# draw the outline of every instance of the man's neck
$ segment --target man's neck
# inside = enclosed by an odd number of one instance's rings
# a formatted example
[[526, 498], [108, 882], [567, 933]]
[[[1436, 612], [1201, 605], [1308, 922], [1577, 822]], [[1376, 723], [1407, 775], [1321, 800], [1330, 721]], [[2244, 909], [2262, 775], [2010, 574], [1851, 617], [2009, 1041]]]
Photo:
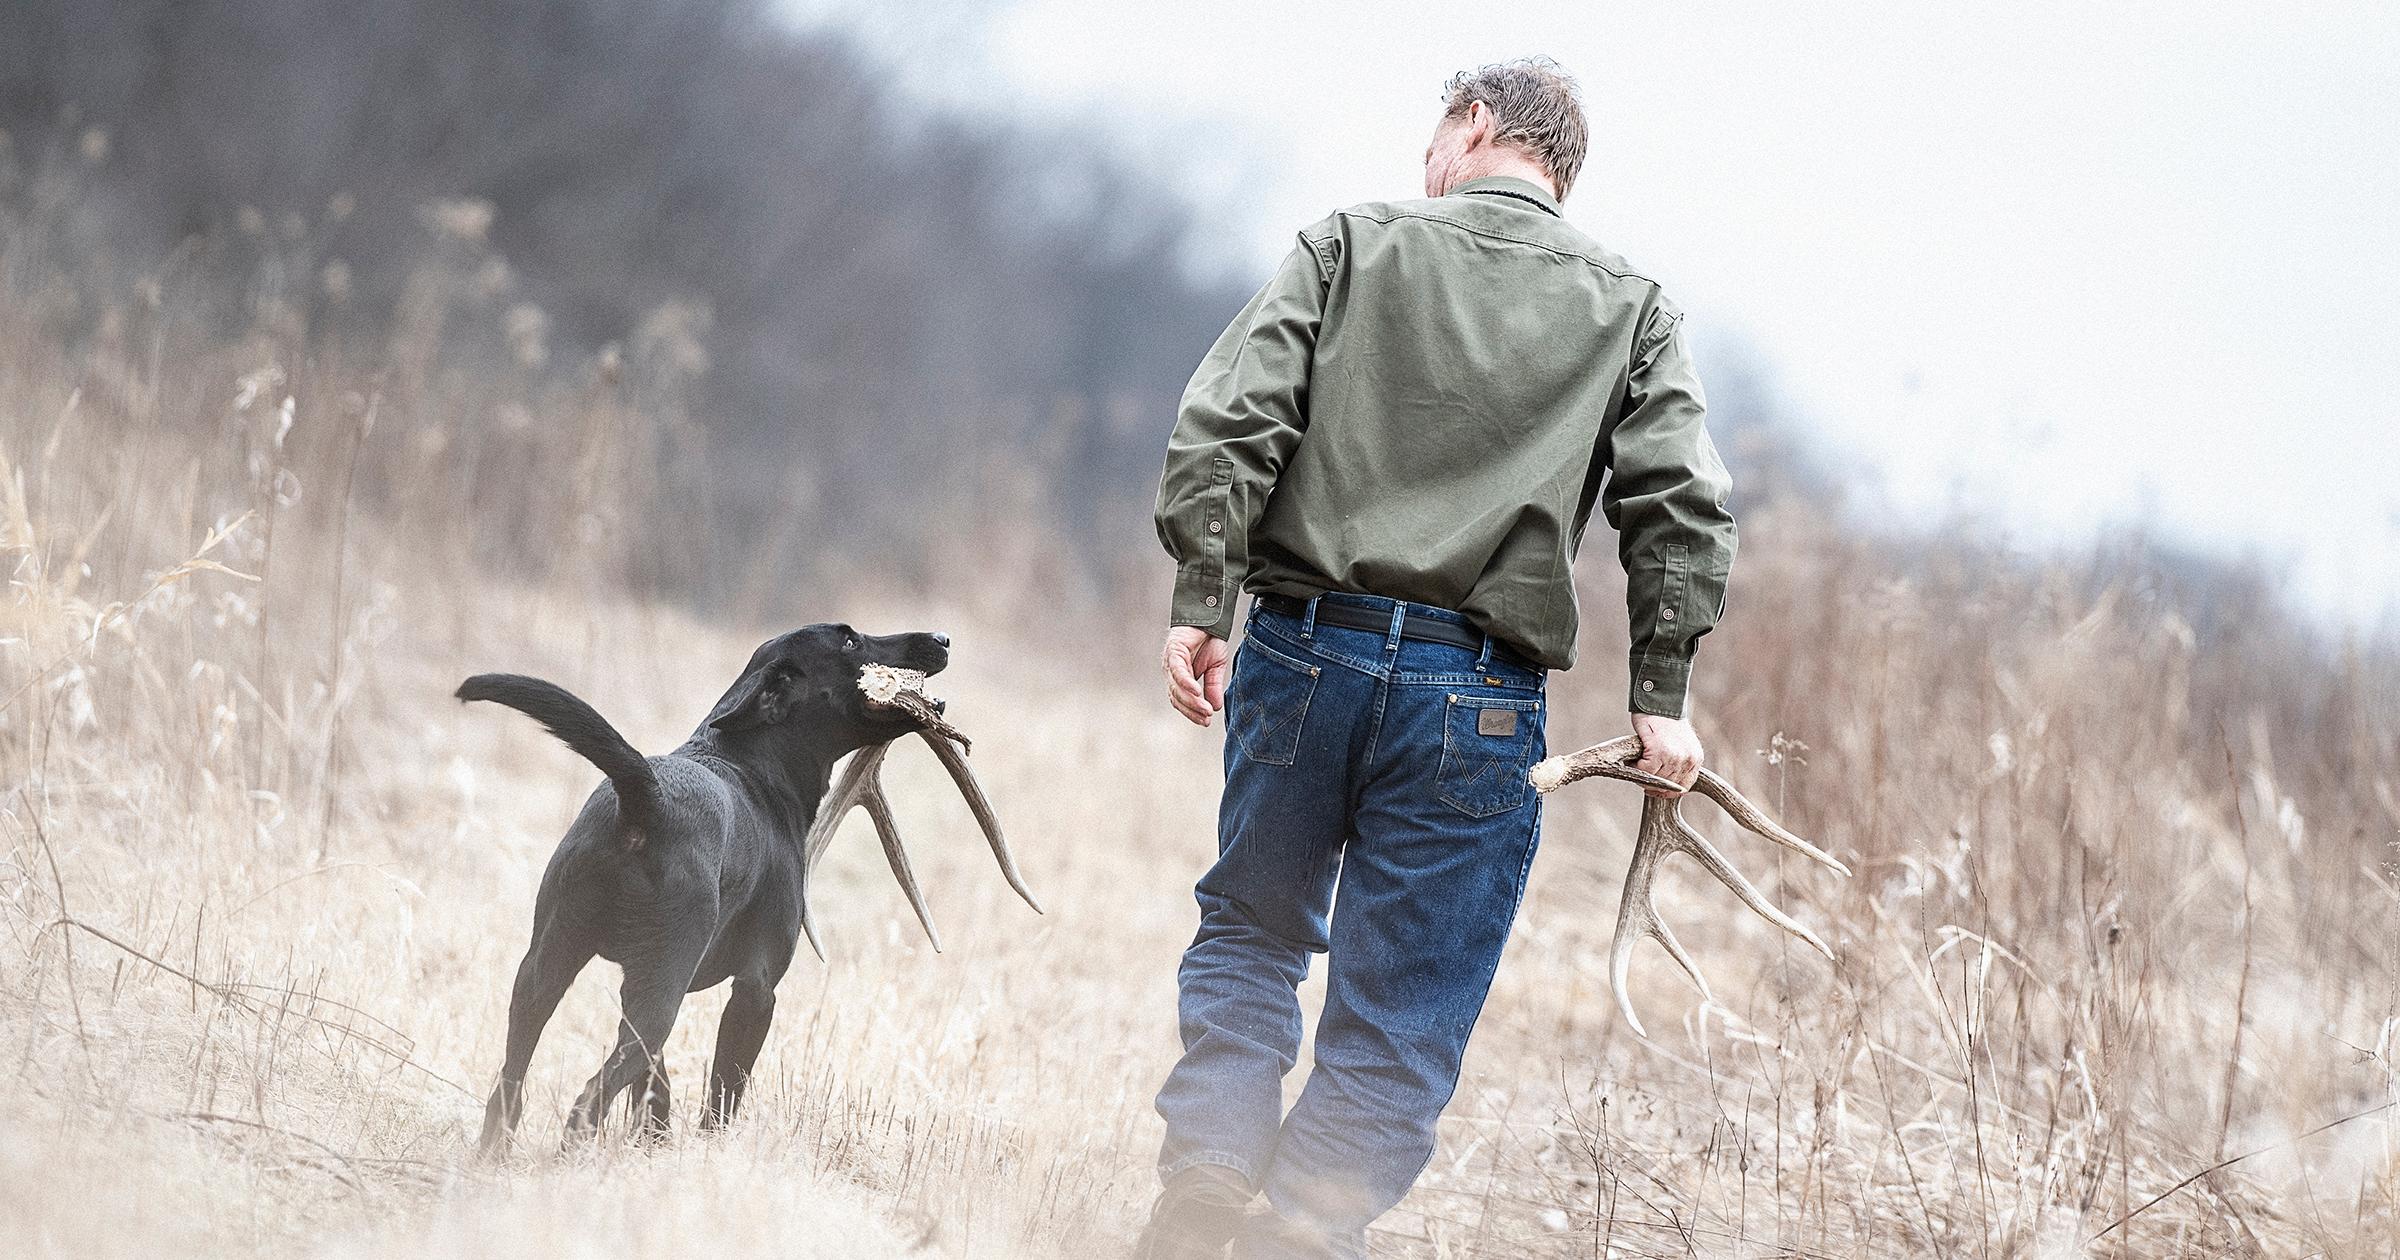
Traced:
[[1511, 155], [1495, 155], [1492, 160], [1479, 164], [1452, 181], [1445, 195], [1474, 180], [1498, 177], [1516, 178], [1535, 185], [1556, 200], [1557, 191], [1549, 175], [1536, 162]]

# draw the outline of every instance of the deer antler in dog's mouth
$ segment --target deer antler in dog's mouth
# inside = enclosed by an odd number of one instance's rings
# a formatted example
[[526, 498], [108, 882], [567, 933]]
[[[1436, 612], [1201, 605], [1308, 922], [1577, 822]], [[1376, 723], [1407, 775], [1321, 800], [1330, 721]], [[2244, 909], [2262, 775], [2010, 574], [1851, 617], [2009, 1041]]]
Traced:
[[[925, 693], [926, 674], [920, 671], [870, 664], [862, 669], [858, 685], [871, 709], [898, 710], [910, 718], [960, 790], [1011, 888], [1039, 914], [1043, 908], [1029, 891], [1009, 849], [990, 801], [964, 760], [971, 741], [942, 718], [947, 703]], [[813, 950], [824, 955], [807, 902], [807, 887], [818, 860], [843, 818], [854, 808], [864, 806], [874, 824], [891, 869], [937, 953], [942, 946], [906, 854], [878, 773], [892, 741], [860, 748], [820, 804], [804, 845], [808, 874], [803, 876], [802, 923]]]

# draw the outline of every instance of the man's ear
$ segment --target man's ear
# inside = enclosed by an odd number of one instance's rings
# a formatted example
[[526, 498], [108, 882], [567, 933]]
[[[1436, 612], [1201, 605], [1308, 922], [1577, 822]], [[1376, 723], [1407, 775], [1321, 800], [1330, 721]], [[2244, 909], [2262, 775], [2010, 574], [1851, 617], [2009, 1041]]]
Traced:
[[724, 714], [711, 720], [711, 727], [718, 730], [739, 731], [780, 722], [791, 707], [796, 687], [790, 672], [779, 664], [764, 667], [742, 680], [743, 691]]
[[1481, 101], [1474, 101], [1470, 105], [1467, 121], [1467, 136], [1462, 150], [1470, 151], [1493, 143], [1498, 130], [1496, 115], [1489, 105]]

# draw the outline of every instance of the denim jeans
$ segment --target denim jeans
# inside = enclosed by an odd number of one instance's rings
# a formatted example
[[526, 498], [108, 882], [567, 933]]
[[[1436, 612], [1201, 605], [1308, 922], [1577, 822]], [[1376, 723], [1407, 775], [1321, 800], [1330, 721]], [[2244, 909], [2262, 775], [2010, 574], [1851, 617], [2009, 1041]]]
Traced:
[[[1167, 1126], [1160, 1167], [1165, 1176], [1200, 1162], [1227, 1165], [1263, 1189], [1274, 1214], [1235, 1247], [1237, 1257], [1363, 1256], [1365, 1226], [1401, 1199], [1432, 1155], [1438, 1117], [1456, 1087], [1462, 1057], [1513, 921], [1538, 839], [1540, 807], [1525, 773], [1544, 752], [1544, 673], [1491, 653], [1378, 632], [1322, 625], [1312, 614], [1297, 617], [1254, 607], [1229, 683], [1218, 860], [1197, 885], [1201, 924], [1179, 967], [1181, 1058], [1156, 1099]], [[1286, 1115], [1281, 1080], [1295, 1064], [1303, 1032], [1297, 989], [1318, 952], [1329, 954], [1326, 995], [1305, 1089]], [[1455, 613], [1364, 596], [1325, 595], [1331, 601], [1465, 622]]]

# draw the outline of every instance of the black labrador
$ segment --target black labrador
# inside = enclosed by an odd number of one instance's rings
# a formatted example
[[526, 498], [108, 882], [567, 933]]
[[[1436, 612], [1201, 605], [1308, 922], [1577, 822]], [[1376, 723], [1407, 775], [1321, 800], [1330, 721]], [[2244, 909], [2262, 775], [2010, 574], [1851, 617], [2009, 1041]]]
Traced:
[[791, 961], [804, 926], [808, 835], [836, 763], [846, 755], [920, 729], [921, 718], [905, 709], [875, 705], [860, 691], [861, 668], [874, 664], [933, 675], [948, 664], [948, 636], [932, 632], [867, 637], [842, 624], [819, 624], [765, 642], [694, 734], [670, 755], [645, 758], [587, 703], [554, 684], [520, 675], [478, 674], [458, 687], [460, 700], [492, 700], [530, 715], [606, 774], [562, 840], [540, 881], [531, 942], [511, 990], [505, 1065], [488, 1103], [480, 1144], [488, 1154], [503, 1150], [521, 1114], [524, 1075], [542, 1030], [574, 978], [594, 955], [622, 965], [622, 1017], [617, 1044], [568, 1112], [569, 1137], [596, 1129], [617, 1094], [643, 1081], [644, 1133], [663, 1134], [669, 1117], [668, 1082], [659, 1056], [686, 993], [733, 981], [719, 1029], [702, 1125], [721, 1128], [737, 1109], [773, 1017], [776, 986]]

